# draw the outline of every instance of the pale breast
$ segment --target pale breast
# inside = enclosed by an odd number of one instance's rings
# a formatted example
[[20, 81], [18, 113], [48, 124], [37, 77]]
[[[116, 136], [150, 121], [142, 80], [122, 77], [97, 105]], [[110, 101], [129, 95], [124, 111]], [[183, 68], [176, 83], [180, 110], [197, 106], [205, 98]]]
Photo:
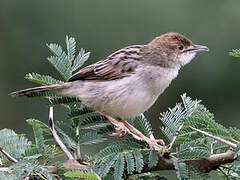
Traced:
[[75, 86], [72, 91], [68, 90], [64, 93], [65, 95], [74, 93], [83, 103], [93, 108], [98, 111], [103, 112], [117, 118], [125, 119], [136, 116], [144, 112], [151, 107], [158, 97], [169, 85], [172, 80], [176, 75], [169, 76], [165, 77], [166, 72], [161, 71], [159, 68], [150, 70], [144, 66], [137, 69], [135, 74], [124, 78], [115, 80], [94, 82], [92, 81], [82, 81], [74, 82]]

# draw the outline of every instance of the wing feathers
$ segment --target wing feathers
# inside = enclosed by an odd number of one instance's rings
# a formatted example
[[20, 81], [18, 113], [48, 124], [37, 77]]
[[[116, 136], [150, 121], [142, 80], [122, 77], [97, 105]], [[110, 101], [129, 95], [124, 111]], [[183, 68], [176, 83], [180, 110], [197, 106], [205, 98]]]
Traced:
[[82, 69], [73, 75], [69, 80], [69, 81], [82, 80], [109, 80], [118, 79], [131, 75], [135, 70], [141, 60], [142, 54], [142, 47], [144, 47], [140, 45], [136, 45], [134, 46], [130, 46], [122, 49], [112, 54], [105, 59]]

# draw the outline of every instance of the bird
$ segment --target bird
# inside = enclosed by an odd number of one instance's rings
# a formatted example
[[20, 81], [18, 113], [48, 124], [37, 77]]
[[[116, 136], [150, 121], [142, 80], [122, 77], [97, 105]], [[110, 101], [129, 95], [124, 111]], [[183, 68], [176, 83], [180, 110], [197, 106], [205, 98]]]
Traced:
[[155, 102], [158, 98], [178, 75], [181, 68], [192, 60], [199, 51], [209, 51], [208, 46], [198, 45], [194, 44], [190, 39], [179, 33], [175, 32], [168, 32], [155, 38], [147, 44], [143, 45], [134, 45], [128, 46], [117, 51], [97, 62], [81, 69], [70, 77], [69, 81], [59, 84], [30, 88], [10, 93], [12, 97], [21, 96], [25, 96], [29, 97], [34, 93], [39, 92], [52, 91], [64, 96], [76, 97], [84, 104], [88, 106], [102, 114], [115, 126], [116, 132], [111, 135], [121, 137], [126, 134], [131, 133], [137, 138], [145, 141], [153, 149], [157, 143], [164, 145], [163, 139], [154, 139], [145, 136], [131, 124], [126, 121], [129, 118], [133, 118], [148, 110]]

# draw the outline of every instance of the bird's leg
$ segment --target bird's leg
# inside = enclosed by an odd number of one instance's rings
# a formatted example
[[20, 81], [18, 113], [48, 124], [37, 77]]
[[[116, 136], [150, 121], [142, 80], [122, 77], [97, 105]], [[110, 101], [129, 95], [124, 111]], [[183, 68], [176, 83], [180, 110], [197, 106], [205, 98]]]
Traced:
[[135, 128], [130, 124], [126, 121], [122, 120], [119, 120], [119, 121], [110, 116], [103, 113], [102, 114], [115, 126], [116, 132], [111, 134], [111, 136], [114, 136], [121, 137], [127, 134], [132, 134], [134, 138], [142, 140], [148, 143], [151, 149], [159, 149], [160, 145], [157, 143], [160, 143], [161, 145], [165, 145], [164, 141], [161, 139], [153, 139], [149, 138], [144, 135], [138, 130]]
[[108, 115], [104, 114], [105, 118], [106, 116], [107, 118], [115, 127], [116, 132], [111, 134], [111, 136], [121, 137], [129, 133], [130, 132], [128, 128], [125, 126], [123, 122], [119, 121]]
[[140, 131], [135, 128], [130, 124], [126, 121], [121, 121], [124, 125], [138, 137], [144, 141], [148, 143], [151, 149], [159, 149], [159, 144], [157, 143], [159, 143], [164, 146], [165, 144], [163, 140], [161, 139], [151, 139], [142, 134]]

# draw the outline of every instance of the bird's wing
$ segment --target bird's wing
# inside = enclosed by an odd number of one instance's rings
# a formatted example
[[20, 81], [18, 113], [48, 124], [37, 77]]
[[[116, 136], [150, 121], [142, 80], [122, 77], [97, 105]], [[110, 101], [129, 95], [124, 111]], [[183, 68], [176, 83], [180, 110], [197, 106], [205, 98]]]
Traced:
[[72, 76], [69, 80], [69, 81], [82, 80], [110, 80], [119, 79], [130, 75], [134, 73], [136, 68], [137, 67], [142, 56], [142, 53], [141, 48], [144, 46], [138, 45], [134, 45], [136, 46], [131, 46], [121, 49], [118, 51], [112, 54], [106, 58], [94, 64], [88, 66], [80, 70]]

